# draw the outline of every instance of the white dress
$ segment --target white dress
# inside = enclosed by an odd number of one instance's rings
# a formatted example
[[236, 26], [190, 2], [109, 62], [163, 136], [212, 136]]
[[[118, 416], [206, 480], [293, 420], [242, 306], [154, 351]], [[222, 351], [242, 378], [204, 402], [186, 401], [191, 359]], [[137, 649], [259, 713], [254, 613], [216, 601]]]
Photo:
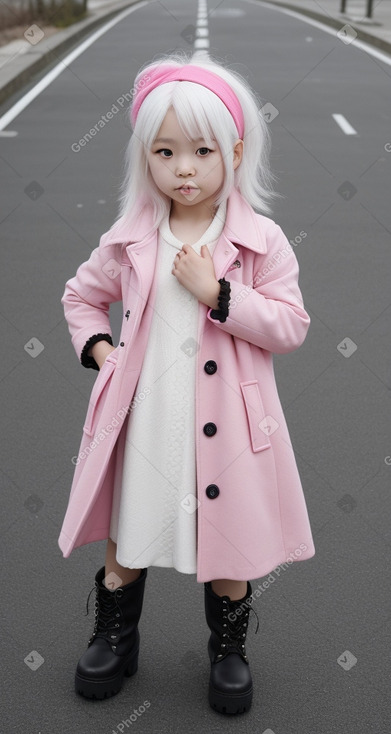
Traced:
[[[197, 506], [195, 440], [195, 380], [198, 316], [198, 299], [176, 280], [172, 272], [174, 257], [184, 244], [171, 233], [168, 215], [159, 227], [157, 260], [154, 278], [158, 278], [155, 304], [145, 356], [134, 397], [150, 388], [143, 400], [138, 400], [129, 414], [122, 473], [118, 467], [115, 479], [111, 520], [110, 536], [117, 545], [117, 560], [123, 567], [142, 568], [150, 566], [173, 567], [180, 572], [190, 574], [197, 572]], [[192, 247], [199, 255], [202, 244], [207, 244], [209, 252], [213, 252], [224, 226], [227, 202], [223, 202], [219, 207], [211, 224], [201, 237]]]

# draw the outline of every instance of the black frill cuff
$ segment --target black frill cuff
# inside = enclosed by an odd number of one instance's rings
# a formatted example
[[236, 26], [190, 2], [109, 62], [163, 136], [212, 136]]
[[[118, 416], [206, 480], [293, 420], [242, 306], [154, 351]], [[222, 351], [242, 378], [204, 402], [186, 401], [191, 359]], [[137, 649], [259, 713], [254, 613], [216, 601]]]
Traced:
[[222, 278], [218, 281], [220, 285], [220, 293], [218, 297], [219, 310], [212, 310], [210, 314], [211, 318], [219, 320], [221, 322], [225, 322], [229, 312], [229, 307], [230, 291], [231, 289], [230, 282]]
[[106, 341], [113, 346], [112, 338], [110, 334], [104, 334], [96, 334], [90, 337], [84, 346], [81, 355], [80, 360], [82, 365], [87, 368], [92, 368], [99, 371], [99, 367], [95, 359], [87, 354], [90, 348], [97, 342], [102, 340]]

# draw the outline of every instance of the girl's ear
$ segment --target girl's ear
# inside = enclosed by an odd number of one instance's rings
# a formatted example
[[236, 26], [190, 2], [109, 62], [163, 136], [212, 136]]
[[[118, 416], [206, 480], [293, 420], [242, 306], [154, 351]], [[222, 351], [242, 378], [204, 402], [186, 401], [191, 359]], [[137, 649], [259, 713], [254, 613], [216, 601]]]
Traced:
[[240, 165], [243, 155], [243, 141], [240, 139], [238, 139], [235, 144], [233, 152], [233, 165], [235, 171], [236, 169]]

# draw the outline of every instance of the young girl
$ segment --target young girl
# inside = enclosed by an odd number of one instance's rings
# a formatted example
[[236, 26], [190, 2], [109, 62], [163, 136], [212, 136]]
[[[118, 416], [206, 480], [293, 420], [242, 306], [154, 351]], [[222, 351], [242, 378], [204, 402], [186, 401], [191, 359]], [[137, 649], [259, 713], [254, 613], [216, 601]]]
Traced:
[[[67, 511], [59, 542], [65, 558], [75, 547], [107, 538], [105, 565], [96, 573], [96, 611], [94, 632], [76, 670], [76, 692], [97, 700], [119, 693], [124, 679], [137, 671], [139, 647], [139, 623], [148, 566], [173, 567], [181, 573], [194, 574], [204, 585], [206, 623], [210, 629], [208, 652], [210, 660], [209, 705], [227, 715], [249, 710], [252, 698], [252, 680], [245, 646], [248, 618], [254, 596], [249, 579], [263, 577], [281, 564], [313, 557], [314, 546], [302, 487], [274, 379], [272, 354], [292, 351], [303, 343], [310, 321], [302, 303], [296, 257], [280, 227], [263, 213], [271, 213], [267, 200], [274, 196], [268, 158], [271, 140], [256, 97], [244, 78], [209, 59], [173, 54], [144, 67], [136, 78], [130, 114], [133, 131], [128, 150], [120, 216], [88, 259], [67, 283], [62, 300], [73, 344], [83, 366], [99, 370], [91, 393]], [[124, 304], [120, 343], [113, 347], [108, 304], [119, 300]]]

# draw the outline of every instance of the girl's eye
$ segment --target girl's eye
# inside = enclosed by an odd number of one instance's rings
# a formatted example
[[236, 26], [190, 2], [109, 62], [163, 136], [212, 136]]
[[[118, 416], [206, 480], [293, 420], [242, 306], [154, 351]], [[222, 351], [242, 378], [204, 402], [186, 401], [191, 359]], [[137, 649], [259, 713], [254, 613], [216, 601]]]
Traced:
[[[172, 151], [169, 149], [160, 149], [156, 151], [156, 154], [164, 153], [168, 153], [170, 155], [168, 156], [164, 155], [162, 156], [166, 158], [169, 157], [171, 154], [172, 156]], [[208, 152], [212, 152], [214, 151], [206, 147], [200, 147], [197, 152], [200, 151], [206, 151], [206, 153], [201, 155], [201, 157], [206, 157], [208, 153]]]
[[[161, 149], [156, 151], [156, 154], [160, 154], [162, 152], [169, 152], [167, 153], [171, 154], [171, 151], [168, 149]], [[166, 157], [168, 156], [164, 156], [162, 157]]]

